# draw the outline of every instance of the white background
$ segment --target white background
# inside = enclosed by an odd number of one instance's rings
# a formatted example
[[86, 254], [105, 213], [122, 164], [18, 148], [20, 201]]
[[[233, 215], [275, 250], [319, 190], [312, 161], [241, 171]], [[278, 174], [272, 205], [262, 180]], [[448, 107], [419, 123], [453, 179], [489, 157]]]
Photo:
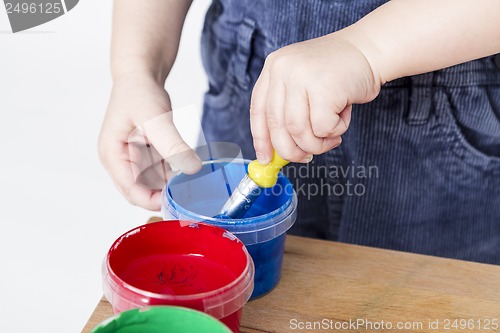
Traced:
[[[145, 222], [153, 213], [131, 205], [123, 199], [98, 161], [96, 145], [101, 123], [107, 105], [111, 84], [109, 69], [109, 48], [111, 32], [111, 1], [84, 0], [65, 15], [53, 21], [22, 33], [12, 34], [4, 6], [0, 4], [0, 292], [0, 332], [80, 332], [102, 294], [100, 266], [106, 252], [113, 241], [124, 232]], [[206, 84], [199, 53], [199, 41], [204, 15], [210, 1], [194, 1], [186, 21], [178, 60], [167, 82], [167, 86], [175, 108], [193, 104], [200, 108]], [[196, 133], [188, 127], [184, 133], [196, 138]]]

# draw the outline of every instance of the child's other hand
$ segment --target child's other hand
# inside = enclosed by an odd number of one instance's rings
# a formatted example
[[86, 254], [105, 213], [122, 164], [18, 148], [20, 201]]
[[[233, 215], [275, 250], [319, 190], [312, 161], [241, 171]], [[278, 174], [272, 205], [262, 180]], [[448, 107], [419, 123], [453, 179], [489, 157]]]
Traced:
[[113, 180], [116, 186], [129, 202], [150, 210], [159, 210], [161, 190], [166, 181], [167, 175], [170, 170], [170, 165], [186, 173], [193, 173], [201, 169], [201, 161], [182, 139], [173, 123], [172, 118], [170, 99], [162, 85], [146, 75], [127, 75], [115, 80], [113, 87], [110, 101], [99, 139], [99, 153], [101, 161]]
[[363, 52], [340, 34], [335, 33], [284, 47], [274, 52], [267, 57], [264, 67], [253, 91], [251, 107], [251, 126], [257, 157], [261, 163], [268, 163], [271, 159], [274, 148], [282, 158], [295, 162], [308, 162], [313, 154], [321, 154], [341, 144], [341, 135], [345, 133], [350, 123], [352, 104], [369, 102], [376, 97], [380, 89], [380, 83]]

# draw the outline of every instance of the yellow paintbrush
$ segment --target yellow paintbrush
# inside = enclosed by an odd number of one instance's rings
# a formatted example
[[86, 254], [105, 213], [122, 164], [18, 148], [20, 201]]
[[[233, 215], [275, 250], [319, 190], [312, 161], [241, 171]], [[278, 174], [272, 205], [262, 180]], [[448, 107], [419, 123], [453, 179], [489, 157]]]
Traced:
[[244, 177], [220, 211], [217, 217], [224, 218], [239, 218], [243, 217], [260, 195], [263, 189], [272, 187], [277, 183], [278, 174], [282, 167], [289, 163], [289, 161], [283, 160], [275, 151], [271, 162], [265, 165], [260, 164], [257, 160], [252, 161], [248, 166], [248, 174]]

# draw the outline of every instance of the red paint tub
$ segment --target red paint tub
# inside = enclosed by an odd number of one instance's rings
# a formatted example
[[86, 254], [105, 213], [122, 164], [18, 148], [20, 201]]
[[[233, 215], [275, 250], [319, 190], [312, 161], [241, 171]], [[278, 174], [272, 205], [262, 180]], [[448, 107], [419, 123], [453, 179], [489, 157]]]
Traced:
[[251, 258], [243, 244], [232, 234], [221, 228], [205, 224], [186, 221], [164, 221], [144, 225], [133, 229], [121, 236], [113, 243], [103, 263], [103, 287], [105, 296], [112, 305], [115, 314], [133, 308], [155, 305], [174, 305], [187, 307], [207, 313], [222, 321], [234, 332], [239, 332], [242, 307], [249, 299], [253, 289], [254, 275], [254, 266]]

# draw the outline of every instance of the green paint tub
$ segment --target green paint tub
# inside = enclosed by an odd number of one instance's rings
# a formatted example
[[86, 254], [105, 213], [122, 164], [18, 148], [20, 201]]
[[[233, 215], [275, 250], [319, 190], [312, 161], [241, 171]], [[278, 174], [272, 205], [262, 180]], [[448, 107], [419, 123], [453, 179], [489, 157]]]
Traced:
[[231, 333], [230, 329], [218, 320], [211, 316], [199, 311], [187, 308], [175, 306], [150, 306], [152, 307], [138, 308], [128, 310], [107, 319], [94, 328], [90, 333], [164, 333], [168, 332], [183, 333], [203, 332], [218, 333]]

